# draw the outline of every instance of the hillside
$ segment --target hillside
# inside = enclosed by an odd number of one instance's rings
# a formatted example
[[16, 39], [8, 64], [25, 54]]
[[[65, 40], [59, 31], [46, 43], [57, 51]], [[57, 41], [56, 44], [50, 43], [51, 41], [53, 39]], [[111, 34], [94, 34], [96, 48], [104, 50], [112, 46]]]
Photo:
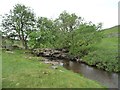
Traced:
[[106, 29], [104, 29], [103, 32], [106, 36], [110, 36], [111, 34], [111, 37], [115, 37], [118, 36], [118, 26], [116, 26]]
[[97, 67], [103, 69], [107, 70], [108, 71], [112, 71], [116, 72], [120, 71], [118, 68], [118, 26], [114, 26], [114, 27], [106, 29], [105, 28], [102, 32], [104, 36], [101, 41], [101, 42], [98, 43], [94, 45], [94, 48], [96, 48], [95, 51], [91, 52], [86, 56], [85, 55], [84, 59], [88, 64], [95, 65], [95, 63]]
[[[116, 26], [108, 29], [104, 29], [104, 31], [102, 31], [104, 35], [104, 39], [103, 37], [102, 42], [97, 46], [99, 47], [111, 50], [118, 50], [118, 26]], [[106, 46], [107, 46], [107, 47], [106, 48]]]

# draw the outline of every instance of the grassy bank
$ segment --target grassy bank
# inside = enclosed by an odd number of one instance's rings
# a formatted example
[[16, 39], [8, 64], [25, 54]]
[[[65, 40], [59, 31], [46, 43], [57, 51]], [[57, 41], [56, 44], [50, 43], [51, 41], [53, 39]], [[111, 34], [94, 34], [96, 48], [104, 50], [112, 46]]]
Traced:
[[18, 50], [14, 51], [12, 52], [14, 53], [3, 51], [2, 55], [3, 59], [3, 74], [2, 78], [3, 84], [3, 88], [100, 88], [104, 87], [102, 86], [96, 82], [91, 80], [87, 79], [80, 75], [67, 70], [62, 67], [58, 67], [58, 69], [53, 69], [49, 67], [52, 65], [45, 64], [41, 61], [39, 61], [43, 58], [39, 57], [34, 57], [28, 54], [23, 53], [23, 50]]
[[[0, 46], [0, 89], [2, 89], [2, 51]], [[0, 42], [1, 42], [1, 41], [0, 40]]]
[[94, 45], [95, 50], [94, 51], [89, 53], [88, 55], [83, 58], [83, 60], [87, 63], [91, 65], [95, 65], [99, 68], [104, 69], [107, 71], [110, 71], [119, 72], [120, 70], [118, 67], [119, 66], [118, 63], [118, 27], [116, 26], [108, 29], [106, 29], [102, 31], [104, 35], [104, 36], [101, 42], [99, 43]]

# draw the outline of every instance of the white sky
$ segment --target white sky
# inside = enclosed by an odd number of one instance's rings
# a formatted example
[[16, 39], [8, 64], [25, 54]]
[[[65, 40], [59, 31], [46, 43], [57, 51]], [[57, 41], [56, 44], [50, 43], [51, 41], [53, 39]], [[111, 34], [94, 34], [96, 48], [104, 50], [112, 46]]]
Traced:
[[118, 24], [118, 1], [120, 0], [0, 0], [0, 15], [4, 15], [5, 13], [9, 13], [9, 10], [14, 8], [13, 7], [16, 3], [23, 4], [32, 8], [38, 17], [39, 16], [44, 16], [50, 18], [57, 18], [60, 13], [65, 10], [70, 13], [76, 13], [76, 15], [83, 17], [85, 20], [90, 21], [91, 21], [96, 24], [100, 22], [104, 23], [103, 24], [103, 28], [108, 28], [114, 26]]

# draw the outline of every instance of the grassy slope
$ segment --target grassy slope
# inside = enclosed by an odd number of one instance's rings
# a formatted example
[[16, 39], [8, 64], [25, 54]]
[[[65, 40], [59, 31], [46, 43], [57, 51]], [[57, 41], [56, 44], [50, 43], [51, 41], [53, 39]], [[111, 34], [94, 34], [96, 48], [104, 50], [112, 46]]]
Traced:
[[105, 37], [103, 38], [101, 43], [97, 45], [96, 46], [100, 48], [102, 48], [108, 50], [118, 50], [118, 27], [116, 26], [108, 29], [104, 29], [106, 30], [102, 31]]
[[[62, 67], [59, 67], [59, 68], [55, 70], [50, 68], [50, 65], [42, 63], [41, 61], [37, 61], [42, 59], [39, 57], [34, 57], [29, 55], [23, 54], [23, 51], [17, 51], [19, 50], [15, 51], [13, 52], [15, 53], [9, 53], [5, 51], [3, 51], [3, 75], [2, 79], [3, 83], [3, 88], [22, 88], [23, 87], [28, 88], [54, 88], [52, 87], [61, 88], [95, 88], [101, 88], [102, 86], [98, 84], [98, 83], [91, 80], [87, 79], [80, 75], [67, 70]], [[61, 71], [62, 69], [62, 73]]]
[[2, 89], [2, 55], [1, 46], [0, 49], [0, 89]]
[[119, 71], [118, 68], [118, 59], [115, 58], [118, 56], [118, 27], [116, 26], [108, 29], [106, 29], [102, 31], [104, 35], [104, 37], [100, 43], [94, 45], [95, 48], [97, 48], [97, 50], [93, 52], [92, 52], [87, 56], [83, 59], [86, 59], [86, 61], [92, 63], [92, 64], [96, 62], [102, 62], [102, 64], [100, 64], [96, 65], [100, 68], [105, 69], [108, 71], [113, 71], [117, 72]]
[[[116, 58], [118, 55], [118, 27], [116, 26], [114, 27], [113, 27], [109, 29], [104, 30], [103, 32], [106, 37], [102, 39], [102, 42], [97, 46], [106, 50], [110, 50], [112, 54], [114, 54]], [[108, 54], [109, 54], [109, 53], [108, 52]]]

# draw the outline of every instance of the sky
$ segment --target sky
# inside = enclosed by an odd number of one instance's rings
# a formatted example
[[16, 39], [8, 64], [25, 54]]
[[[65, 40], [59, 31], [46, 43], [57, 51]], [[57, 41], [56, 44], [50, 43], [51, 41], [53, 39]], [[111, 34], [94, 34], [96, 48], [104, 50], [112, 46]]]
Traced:
[[103, 23], [103, 28], [108, 28], [112, 27], [116, 25], [118, 25], [118, 4], [119, 0], [0, 0], [0, 15], [5, 15], [3, 14], [9, 13], [10, 9], [13, 9], [13, 6], [15, 6], [15, 4], [24, 4], [24, 5], [29, 7], [34, 10], [34, 14], [35, 12], [36, 16], [39, 16], [46, 17], [55, 19], [56, 18], [60, 15], [59, 14], [65, 10], [70, 13], [74, 13], [78, 16], [82, 17], [87, 21], [91, 21], [95, 24], [99, 23], [99, 22]]

